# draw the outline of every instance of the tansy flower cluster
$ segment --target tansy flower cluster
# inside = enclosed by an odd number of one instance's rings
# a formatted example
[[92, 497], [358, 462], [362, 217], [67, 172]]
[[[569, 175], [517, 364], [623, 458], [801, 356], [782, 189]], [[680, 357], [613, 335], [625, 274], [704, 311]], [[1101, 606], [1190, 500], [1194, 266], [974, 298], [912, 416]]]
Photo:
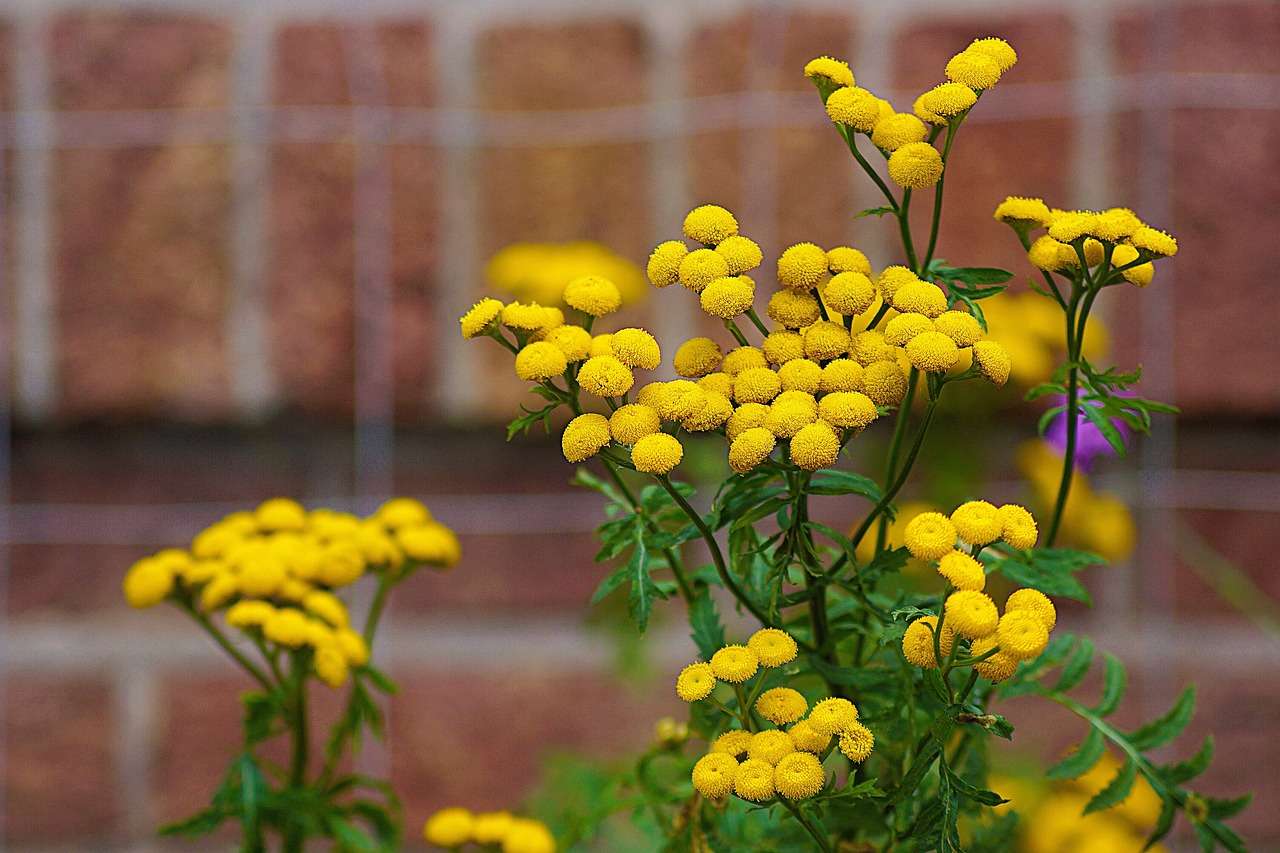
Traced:
[[890, 178], [902, 188], [919, 189], [937, 184], [944, 170], [943, 155], [931, 144], [938, 134], [926, 125], [953, 126], [962, 121], [982, 91], [991, 88], [1017, 60], [1016, 52], [1004, 40], [985, 37], [976, 41], [948, 62], [945, 69], [947, 81], [922, 94], [915, 102], [911, 113], [899, 112], [886, 100], [855, 84], [854, 76], [846, 63], [826, 57], [813, 60], [805, 68], [805, 75], [817, 85], [829, 116], [847, 138], [855, 134], [864, 134], [885, 154]]
[[460, 551], [456, 536], [415, 499], [397, 498], [384, 503], [369, 519], [325, 509], [308, 510], [289, 498], [274, 498], [263, 503], [252, 512], [235, 512], [197, 534], [188, 550], [168, 549], [138, 561], [128, 571], [123, 582], [124, 595], [132, 607], [149, 608], [167, 600], [192, 611], [210, 615], [223, 610], [226, 624], [273, 649], [309, 651], [315, 675], [330, 687], [341, 687], [352, 668], [366, 665], [370, 653], [363, 636], [351, 628], [347, 607], [334, 591], [352, 584], [371, 571], [394, 581], [421, 564], [447, 570], [459, 561]]
[[492, 257], [485, 268], [486, 278], [493, 287], [525, 303], [532, 303], [563, 308], [563, 296], [567, 283], [584, 275], [599, 275], [609, 279], [618, 287], [623, 305], [635, 304], [643, 301], [649, 293], [643, 272], [631, 261], [618, 255], [606, 246], [592, 241], [574, 241], [566, 243], [514, 243], [503, 248]]
[[977, 499], [961, 505], [949, 517], [939, 512], [925, 512], [915, 516], [904, 528], [904, 544], [915, 558], [933, 563], [950, 590], [940, 616], [924, 616], [912, 622], [903, 636], [902, 651], [909, 664], [925, 668], [937, 668], [940, 660], [954, 660], [959, 649], [957, 639], [968, 642], [968, 660], [982, 676], [996, 683], [1012, 675], [1020, 661], [1034, 659], [1045, 649], [1056, 620], [1056, 610], [1047, 595], [1030, 588], [1020, 589], [1008, 596], [1003, 616], [985, 590], [986, 575], [983, 565], [976, 557], [983, 547], [1002, 541], [1011, 548], [1022, 550], [1034, 547], [1038, 533], [1034, 517], [1023, 507], [1011, 504], [998, 507]]
[[677, 694], [686, 701], [715, 700], [711, 695], [718, 683], [733, 684], [744, 712], [738, 715], [743, 728], [726, 731], [715, 740], [708, 754], [698, 760], [690, 776], [696, 790], [707, 799], [720, 799], [732, 793], [745, 800], [758, 803], [778, 796], [797, 801], [817, 794], [828, 782], [822, 762], [837, 744], [844, 756], [859, 764], [870, 755], [875, 737], [858, 719], [858, 709], [846, 699], [835, 697], [820, 700], [811, 709], [804, 695], [792, 688], [779, 686], [764, 690], [769, 671], [796, 659], [797, 643], [787, 632], [767, 627], [753, 634], [746, 645], [729, 645], [716, 652], [709, 661], [690, 664], [677, 678]]
[[[1176, 255], [1177, 241], [1168, 234], [1146, 225], [1133, 211], [1126, 208], [1112, 208], [1104, 211], [1064, 210], [1049, 207], [1039, 198], [1009, 197], [995, 209], [994, 217], [1014, 228], [1028, 247], [1027, 257], [1032, 265], [1046, 272], [1071, 276], [1080, 274], [1082, 266], [1090, 270], [1105, 264], [1109, 271], [1106, 281], [1096, 282], [1099, 286], [1124, 280], [1145, 287], [1152, 281], [1154, 273], [1153, 260]], [[1047, 232], [1032, 241], [1029, 234], [1039, 229]]]
[[500, 851], [504, 853], [555, 853], [557, 845], [554, 837], [542, 821], [513, 815], [507, 812], [474, 813], [464, 808], [451, 807], [440, 810], [430, 817], [424, 827], [424, 838], [430, 844], [451, 850], [458, 850], [473, 843], [483, 850]]

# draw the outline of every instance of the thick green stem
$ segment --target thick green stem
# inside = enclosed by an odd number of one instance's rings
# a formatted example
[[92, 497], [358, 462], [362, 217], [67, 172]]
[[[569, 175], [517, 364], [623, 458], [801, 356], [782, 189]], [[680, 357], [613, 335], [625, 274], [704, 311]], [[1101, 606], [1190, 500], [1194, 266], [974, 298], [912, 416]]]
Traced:
[[1068, 373], [1067, 403], [1064, 411], [1066, 435], [1061, 479], [1045, 543], [1047, 547], [1053, 547], [1059, 532], [1074, 473], [1076, 448], [1079, 429], [1079, 374], [1083, 340], [1089, 312], [1099, 290], [1090, 287], [1081, 306], [1080, 301], [1083, 291], [1077, 289], [1066, 311], [1066, 326], [1069, 368]]
[[749, 308], [745, 313], [747, 317], [751, 320], [753, 324], [761, 334], [767, 337], [770, 333], [758, 316], [754, 308]]
[[[305, 788], [309, 753], [309, 728], [306, 701], [306, 683], [307, 669], [304, 651], [296, 651], [291, 654], [291, 685], [292, 689], [290, 723], [292, 743], [291, 765], [289, 787], [294, 790]], [[305, 847], [306, 835], [304, 827], [298, 821], [290, 821], [284, 832], [282, 853], [302, 853]]]
[[[885, 490], [889, 488], [895, 477], [897, 460], [905, 435], [911, 407], [914, 400], [920, 372], [913, 366], [909, 372], [908, 387], [905, 398], [899, 408], [888, 455], [885, 480]], [[877, 554], [883, 551], [886, 543], [889, 520], [886, 515], [882, 515], [879, 522], [875, 550]]]
[[907, 264], [913, 270], [918, 269], [918, 263], [910, 228], [909, 215], [909, 209], [913, 191], [907, 187], [903, 192], [902, 202], [896, 213], [898, 221], [900, 235]]
[[769, 627], [778, 627], [756, 603], [746, 596], [730, 574], [725, 559], [713, 534], [699, 515], [672, 484], [666, 475], [655, 475], [655, 478], [672, 497], [699, 531], [710, 552], [717, 574], [725, 588], [763, 625]]

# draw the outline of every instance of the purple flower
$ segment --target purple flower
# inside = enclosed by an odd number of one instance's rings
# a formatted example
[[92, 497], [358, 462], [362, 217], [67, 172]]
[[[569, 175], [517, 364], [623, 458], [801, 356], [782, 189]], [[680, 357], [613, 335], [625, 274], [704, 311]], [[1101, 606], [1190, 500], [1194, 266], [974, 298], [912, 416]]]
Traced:
[[[1115, 456], [1116, 452], [1098, 427], [1094, 424], [1081, 412], [1077, 417], [1077, 429], [1075, 455], [1075, 465], [1084, 473], [1090, 473], [1097, 458], [1101, 456]], [[1060, 454], [1064, 454], [1066, 449], [1067, 415], [1064, 410], [1052, 419], [1045, 432], [1045, 441]], [[1131, 431], [1121, 418], [1112, 418], [1111, 423], [1116, 427], [1126, 444], [1131, 436]], [[1054, 405], [1066, 405], [1066, 397], [1054, 397]], [[1079, 406], [1096, 405], [1082, 401]]]

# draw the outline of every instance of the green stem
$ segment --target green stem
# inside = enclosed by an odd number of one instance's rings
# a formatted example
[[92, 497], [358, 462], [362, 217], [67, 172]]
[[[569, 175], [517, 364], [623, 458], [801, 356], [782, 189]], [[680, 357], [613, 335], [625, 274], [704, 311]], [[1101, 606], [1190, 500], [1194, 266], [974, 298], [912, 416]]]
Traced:
[[866, 160], [858, 149], [856, 143], [856, 134], [851, 133], [844, 127], [837, 123], [837, 128], [852, 154], [863, 169], [881, 191], [895, 213], [899, 210], [898, 202], [891, 191], [876, 171]]
[[947, 174], [945, 167], [954, 138], [960, 123], [948, 123], [947, 133], [941, 158], [944, 168], [935, 188], [935, 195], [931, 223], [930, 236], [923, 265], [917, 270], [917, 274], [923, 277], [933, 257], [938, 235], [945, 182]]
[[898, 221], [900, 236], [908, 266], [913, 270], [919, 269], [913, 241], [911, 234], [909, 219], [909, 209], [913, 191], [909, 188], [905, 188], [903, 192], [903, 201], [896, 213]]
[[[659, 532], [655, 524], [642, 510], [638, 500], [619, 474], [617, 466], [610, 459], [603, 459], [608, 473], [615, 484], [631, 506], [635, 514], [641, 518], [647, 529], [655, 534]], [[662, 553], [666, 559], [682, 596], [689, 607], [694, 606], [695, 594], [684, 573], [680, 559], [673, 549], [663, 549]]]
[[363, 631], [363, 636], [367, 646], [372, 647], [374, 636], [384, 611], [391, 582], [386, 576], [382, 574], [379, 578], [377, 587], [368, 613]]
[[878, 516], [889, 505], [905, 483], [922, 445], [938, 401], [938, 397], [931, 397], [927, 406], [926, 411], [915, 438], [897, 478], [892, 486], [884, 495], [864, 520], [851, 539], [851, 546], [856, 548]]
[[712, 533], [700, 516], [671, 483], [667, 475], [655, 475], [655, 478], [672, 497], [699, 531], [710, 552], [717, 574], [725, 588], [763, 625], [769, 627], [778, 627], [750, 598], [748, 598], [731, 576], [721, 550]]
[[[885, 480], [885, 489], [889, 488], [895, 476], [897, 460], [905, 434], [911, 407], [917, 390], [919, 371], [914, 366], [909, 371], [908, 388], [903, 403], [900, 405], [888, 455]], [[879, 522], [875, 550], [877, 554], [883, 551], [886, 543], [889, 520], [886, 515], [882, 515]]]
[[797, 805], [781, 795], [775, 795], [775, 800], [783, 805], [801, 825], [814, 840], [823, 853], [831, 853], [832, 849], [828, 838], [819, 832], [805, 816]]
[[265, 673], [233, 645], [217, 628], [207, 616], [185, 602], [178, 601], [178, 606], [189, 614], [218, 644], [256, 680], [268, 691], [274, 689], [274, 685]]
[[1080, 383], [1079, 374], [1083, 338], [1089, 313], [1098, 290], [1089, 287], [1082, 307], [1079, 302], [1084, 292], [1077, 288], [1066, 312], [1066, 328], [1069, 364], [1067, 404], [1064, 412], [1066, 432], [1062, 472], [1058, 491], [1045, 543], [1045, 547], [1053, 547], [1059, 532], [1074, 473], [1075, 454], [1079, 429], [1078, 416]]
[[[290, 655], [292, 667], [291, 677], [293, 693], [291, 715], [292, 756], [289, 787], [296, 790], [306, 788], [306, 774], [309, 756], [309, 730], [306, 703], [306, 681], [307, 669], [303, 652], [295, 651]], [[294, 819], [287, 823], [283, 836], [282, 853], [302, 853], [305, 847], [306, 833], [302, 824]]]
[[745, 313], [761, 334], [767, 337], [770, 333], [758, 316], [754, 308], [749, 308]]
[[725, 327], [733, 336], [738, 343], [742, 346], [749, 346], [749, 342], [733, 320], [726, 318], [723, 321]]

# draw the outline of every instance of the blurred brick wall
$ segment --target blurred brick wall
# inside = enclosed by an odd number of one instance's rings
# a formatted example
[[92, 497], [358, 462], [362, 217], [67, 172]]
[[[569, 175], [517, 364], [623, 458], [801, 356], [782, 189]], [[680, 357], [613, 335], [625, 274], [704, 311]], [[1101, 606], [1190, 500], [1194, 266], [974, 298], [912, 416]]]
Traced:
[[[679, 91], [702, 130], [677, 140], [680, 164], [656, 156], [661, 141], [607, 128], [647, 106], [665, 38], [639, 3], [631, 14], [487, 20], [470, 33], [470, 71], [442, 67], [458, 31], [448, 20], [404, 16], [372, 22], [373, 57], [396, 139], [389, 147], [388, 285], [397, 491], [420, 495], [463, 533], [464, 561], [452, 575], [415, 578], [393, 605], [394, 667], [406, 690], [393, 706], [390, 769], [415, 828], [431, 809], [459, 801], [478, 808], [513, 805], [534, 781], [537, 750], [558, 745], [614, 754], [645, 741], [653, 718], [674, 709], [665, 676], [686, 652], [658, 629], [660, 679], [636, 687], [611, 675], [606, 641], [581, 626], [600, 571], [590, 563], [599, 504], [572, 491], [554, 438], [503, 443], [496, 421], [478, 435], [449, 431], [441, 405], [464, 377], [480, 383], [467, 417], [504, 416], [523, 395], [504, 354], [455, 337], [457, 311], [486, 292], [477, 264], [512, 240], [597, 238], [641, 264], [655, 242], [677, 236], [682, 212], [697, 202], [727, 203], [773, 252], [797, 240], [865, 245], [879, 266], [893, 261], [883, 223], [849, 216], [875, 201], [860, 188], [799, 67], [820, 53], [849, 57], [861, 80], [893, 89], [899, 109], [939, 78], [945, 59], [977, 35], [1001, 34], [1023, 58], [960, 139], [939, 255], [1026, 271], [1014, 240], [989, 214], [1005, 194], [1042, 195], [1054, 205], [1140, 203], [1153, 184], [1168, 191], [1163, 221], [1182, 247], [1146, 293], [1116, 292], [1111, 314], [1118, 363], [1129, 368], [1143, 359], [1142, 299], [1169, 299], [1172, 364], [1145, 366], [1172, 381], [1183, 413], [1175, 462], [1182, 469], [1280, 473], [1274, 426], [1280, 411], [1280, 303], [1256, 295], [1279, 261], [1280, 110], [1247, 97], [1277, 89], [1280, 6], [1260, 3], [1089, 6], [1103, 21], [1105, 68], [1082, 67], [1082, 40], [1098, 34], [1074, 8], [923, 13], [884, 21], [832, 9], [736, 11], [692, 5], [679, 43]], [[355, 491], [348, 429], [356, 403], [357, 194], [363, 145], [353, 127], [353, 28], [329, 18], [273, 20], [268, 40], [267, 119], [263, 306], [270, 427], [253, 426], [235, 392], [236, 198], [238, 20], [212, 14], [68, 12], [39, 23], [54, 121], [162, 118], [178, 143], [108, 144], [62, 135], [50, 174], [53, 410], [17, 410], [12, 495], [18, 534], [9, 552], [4, 838], [22, 850], [143, 846], [155, 824], [196, 807], [235, 744], [237, 680], [184, 624], [122, 606], [119, 579], [135, 557], [189, 535], [226, 508], [285, 493], [311, 500]], [[1209, 781], [1216, 793], [1260, 792], [1241, 826], [1262, 849], [1280, 842], [1280, 786], [1272, 775], [1280, 666], [1275, 643], [1244, 625], [1184, 565], [1176, 567], [1166, 618], [1176, 632], [1145, 640], [1120, 621], [1100, 625], [1135, 667], [1134, 708], [1149, 716], [1186, 677], [1203, 684], [1201, 725], [1217, 732], [1221, 757]], [[1274, 512], [1204, 508], [1187, 489], [1178, 516], [1273, 595], [1280, 595], [1271, 557], [1279, 546]], [[1076, 109], [1089, 76], [1114, 73], [1102, 162], [1082, 161]], [[481, 135], [464, 146], [478, 177], [469, 200], [445, 194], [454, 113], [427, 112], [444, 105], [476, 109]], [[485, 131], [485, 120], [515, 121], [582, 109], [583, 140], [562, 128], [547, 145]], [[1140, 105], [1170, 86], [1168, 187], [1153, 175]], [[17, 23], [0, 14], [0, 106], [15, 104]], [[1045, 753], [1065, 744], [1061, 728], [1027, 708], [1025, 732]], [[7, 216], [31, 205], [13, 189], [26, 152], [8, 151]], [[735, 112], [731, 99], [774, 92], [773, 118]], [[659, 322], [681, 293], [664, 292], [627, 322]], [[51, 531], [28, 507], [51, 507], [86, 527]], [[471, 246], [477, 267], [451, 277], [448, 256]], [[1103, 197], [1081, 200], [1083, 175], [1100, 171]], [[1152, 38], [1172, 27], [1172, 52], [1151, 52]], [[1152, 67], [1180, 76], [1143, 81]]]

